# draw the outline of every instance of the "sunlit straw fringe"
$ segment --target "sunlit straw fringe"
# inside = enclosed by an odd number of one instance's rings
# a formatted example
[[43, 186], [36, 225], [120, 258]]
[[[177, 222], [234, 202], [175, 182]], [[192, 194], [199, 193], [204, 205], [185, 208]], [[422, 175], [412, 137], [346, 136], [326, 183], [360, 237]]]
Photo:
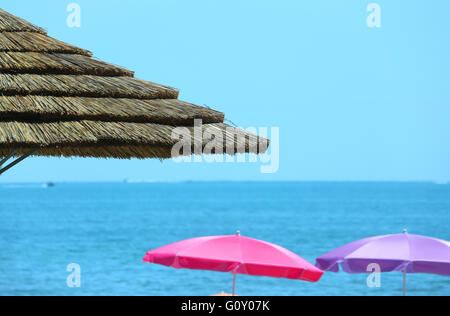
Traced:
[[[189, 143], [192, 149], [191, 153], [195, 153], [194, 145], [199, 142], [203, 148], [207, 145], [211, 146], [215, 149], [210, 153], [229, 153], [231, 143], [231, 154], [240, 153], [259, 153], [267, 151], [268, 141], [247, 132], [222, 124], [203, 124], [203, 132], [197, 136], [193, 127], [188, 128], [190, 137], [186, 139], [177, 139], [172, 137], [174, 126], [151, 124], [115, 122], [84, 121], [76, 122], [70, 122], [40, 123], [8, 122], [0, 122], [0, 155], [6, 155], [16, 148], [21, 148], [19, 153], [31, 148], [40, 148], [38, 155], [63, 156], [70, 156], [77, 152], [75, 156], [113, 158], [146, 158], [145, 153], [151, 148], [158, 148], [158, 152], [163, 153], [159, 158], [169, 158], [174, 145], [180, 141]], [[221, 134], [221, 138], [205, 138], [204, 133], [207, 129], [216, 135]], [[126, 149], [131, 147], [135, 150], [126, 154]]]

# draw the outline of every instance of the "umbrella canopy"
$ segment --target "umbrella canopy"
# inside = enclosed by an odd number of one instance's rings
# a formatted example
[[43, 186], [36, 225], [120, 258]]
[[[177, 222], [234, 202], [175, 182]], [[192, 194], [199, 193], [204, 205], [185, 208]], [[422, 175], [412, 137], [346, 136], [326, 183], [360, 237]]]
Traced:
[[327, 271], [338, 272], [340, 263], [345, 272], [350, 273], [366, 273], [368, 265], [375, 263], [379, 265], [382, 272], [405, 271], [408, 273], [424, 273], [437, 274], [445, 276], [450, 276], [450, 246], [449, 242], [433, 238], [403, 233], [405, 234], [390, 235], [368, 238], [345, 245], [317, 258], [317, 266], [322, 269]]
[[318, 282], [324, 273], [321, 270], [297, 255], [279, 246], [266, 242], [241, 236], [238, 232], [235, 236], [218, 236], [195, 238], [179, 242], [148, 252], [143, 260], [145, 262], [158, 264], [179, 269], [183, 268], [201, 270], [207, 270], [221, 272], [227, 272], [235, 274], [245, 274], [255, 276], [263, 276], [301, 280], [312, 282]]
[[[194, 130], [194, 119], [202, 119], [202, 130], [214, 135], [209, 138], [200, 133], [192, 133], [188, 143], [194, 147], [210, 145], [218, 153], [261, 153], [267, 150], [268, 140], [224, 124], [224, 113], [178, 100], [178, 89], [134, 78], [134, 72], [93, 58], [91, 52], [59, 41], [48, 36], [45, 30], [0, 9], [0, 157], [20, 156], [24, 154], [46, 156], [71, 156], [109, 158], [171, 158], [171, 148], [181, 140], [172, 138], [173, 127], [186, 127], [187, 132]], [[219, 134], [223, 137], [214, 137]]]
[[402, 271], [405, 275], [408, 273], [423, 273], [436, 274], [446, 276], [450, 276], [450, 243], [446, 241], [423, 236], [408, 234], [405, 229], [405, 233], [401, 234], [381, 236], [364, 239], [345, 245], [317, 258], [317, 267], [325, 271], [338, 272], [340, 264], [346, 273], [367, 273], [369, 264], [378, 264], [382, 272]]

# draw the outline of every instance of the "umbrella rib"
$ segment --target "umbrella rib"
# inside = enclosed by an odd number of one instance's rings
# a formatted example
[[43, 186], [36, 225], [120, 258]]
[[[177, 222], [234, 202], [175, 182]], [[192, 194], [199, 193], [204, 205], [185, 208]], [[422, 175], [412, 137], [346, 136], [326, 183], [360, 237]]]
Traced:
[[[338, 269], [342, 269], [342, 264], [346, 262], [348, 262], [349, 258], [350, 257], [356, 252], [368, 245], [366, 244], [365, 244], [360, 247], [357, 248], [353, 251], [342, 257], [342, 259], [336, 258], [335, 264], [337, 264], [338, 268]], [[373, 239], [378, 240], [384, 239], [385, 238], [390, 236], [388, 235], [382, 235], [384, 236], [373, 237]], [[368, 237], [367, 239], [369, 239]]]
[[0, 169], [3, 164], [4, 164], [11, 158], [15, 155], [17, 154], [18, 150], [17, 148], [16, 150], [12, 151], [9, 155], [5, 156], [0, 162]]
[[[20, 157], [6, 166], [4, 168], [0, 169], [0, 175], [1, 175], [21, 162], [39, 150], [37, 149], [33, 149], [24, 154]], [[2, 164], [0, 164], [0, 168], [4, 162], [5, 163], [8, 160], [18, 152], [18, 150], [15, 150], [14, 152], [9, 155], [9, 156], [2, 160]]]
[[175, 258], [173, 263], [172, 266], [176, 263], [181, 266], [179, 263], [179, 259], [180, 255], [182, 255], [181, 253], [186, 251], [190, 249], [195, 247], [197, 245], [192, 245], [188, 247], [186, 247], [186, 249], [179, 250], [179, 251], [175, 253]]
[[410, 240], [407, 234], [405, 234], [405, 236], [407, 239], [408, 245], [409, 259], [407, 264], [404, 269], [407, 273], [407, 269], [409, 265], [413, 262], [414, 262], [413, 257], [412, 259], [412, 254], [411, 250], [412, 248]]
[[[359, 251], [363, 248], [369, 245], [367, 243], [356, 249], [350, 253], [346, 255], [340, 263], [344, 262], [344, 261], [348, 260], [348, 258], [358, 251]], [[389, 235], [385, 235], [383, 236], [375, 237], [374, 240], [378, 240], [377, 241], [385, 239], [390, 237]]]
[[[244, 258], [243, 259], [243, 254], [242, 250], [241, 243], [238, 242], [239, 251], [240, 257], [241, 258], [240, 262], [237, 266], [235, 270], [236, 272], [240, 267], [241, 265], [245, 265]], [[240, 239], [240, 236], [239, 237]]]

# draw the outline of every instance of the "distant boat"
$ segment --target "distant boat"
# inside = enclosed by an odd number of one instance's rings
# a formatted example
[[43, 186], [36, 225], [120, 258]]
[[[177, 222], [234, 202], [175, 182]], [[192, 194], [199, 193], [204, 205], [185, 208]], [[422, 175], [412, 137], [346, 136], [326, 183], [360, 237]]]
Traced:
[[135, 184], [150, 183], [154, 183], [157, 181], [151, 180], [134, 179], [125, 179], [123, 182], [123, 183], [128, 184]]
[[56, 184], [52, 182], [49, 182], [45, 184], [44, 187], [49, 188], [57, 186], [56, 185]]

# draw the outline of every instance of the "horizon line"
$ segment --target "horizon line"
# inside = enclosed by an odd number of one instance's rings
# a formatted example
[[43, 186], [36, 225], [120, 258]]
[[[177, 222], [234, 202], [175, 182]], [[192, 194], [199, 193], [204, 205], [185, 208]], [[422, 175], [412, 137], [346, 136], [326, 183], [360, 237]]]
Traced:
[[17, 184], [46, 184], [50, 183], [61, 184], [152, 184], [165, 183], [169, 184], [196, 183], [415, 183], [445, 185], [450, 184], [450, 181], [422, 180], [222, 180], [156, 180], [130, 179], [125, 179], [123, 180], [82, 180], [44, 181], [18, 181], [6, 182], [0, 181], [0, 185]]

